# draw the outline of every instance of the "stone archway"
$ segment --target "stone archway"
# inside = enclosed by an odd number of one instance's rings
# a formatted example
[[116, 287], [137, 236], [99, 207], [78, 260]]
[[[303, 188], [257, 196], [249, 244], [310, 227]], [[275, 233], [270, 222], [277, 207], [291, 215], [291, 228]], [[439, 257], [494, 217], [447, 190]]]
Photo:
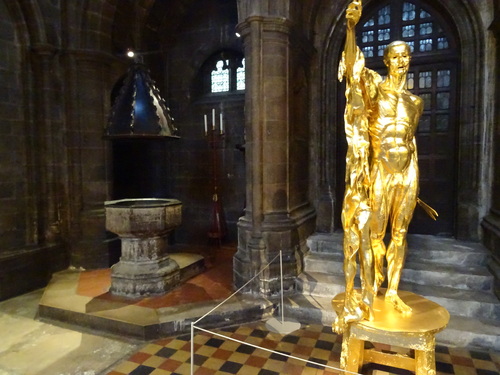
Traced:
[[[484, 39], [476, 8], [468, 1], [431, 1], [425, 2], [434, 7], [450, 21], [454, 28], [462, 46], [458, 76], [463, 77], [458, 84], [460, 99], [457, 116], [460, 126], [457, 137], [458, 153], [457, 163], [459, 172], [456, 183], [457, 198], [456, 227], [453, 235], [462, 239], [477, 240], [479, 236], [479, 222], [484, 203], [481, 189], [476, 186], [488, 186], [488, 181], [482, 178], [487, 167], [484, 161], [479, 157], [483, 151], [479, 144], [471, 145], [470, 139], [483, 139], [485, 132], [485, 123], [481, 121], [483, 100], [482, 94], [479, 89], [482, 85], [484, 72], [483, 64], [474, 57], [483, 55], [484, 47]], [[337, 216], [341, 205], [339, 187], [336, 177], [341, 168], [339, 162], [344, 157], [339, 155], [337, 127], [342, 126], [339, 120], [338, 112], [343, 110], [337, 106], [338, 99], [344, 94], [337, 80], [335, 61], [338, 61], [343, 45], [343, 32], [342, 12], [348, 2], [346, 1], [343, 8], [339, 7], [339, 13], [329, 15], [332, 21], [324, 32], [320, 48], [321, 80], [321, 118], [318, 133], [323, 135], [318, 140], [323, 150], [320, 154], [324, 157], [318, 159], [321, 185], [318, 195], [318, 212], [322, 215], [330, 210], [332, 218]], [[318, 230], [324, 232], [340, 229], [339, 222], [332, 222], [331, 217], [322, 217], [318, 216]], [[374, 1], [366, 1], [366, 7], [370, 6]], [[325, 21], [318, 19], [318, 25]], [[322, 207], [332, 207], [329, 209], [322, 209]], [[478, 103], [471, 105], [465, 103]]]

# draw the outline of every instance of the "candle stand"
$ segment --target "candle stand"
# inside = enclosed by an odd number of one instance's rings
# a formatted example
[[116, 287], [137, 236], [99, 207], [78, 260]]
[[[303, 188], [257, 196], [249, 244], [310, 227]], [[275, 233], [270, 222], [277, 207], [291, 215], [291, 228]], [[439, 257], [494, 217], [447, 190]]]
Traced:
[[205, 135], [211, 150], [212, 174], [212, 207], [210, 227], [208, 233], [209, 244], [215, 243], [219, 247], [220, 247], [227, 231], [222, 204], [218, 190], [218, 149], [221, 149], [223, 145], [225, 135], [223, 121], [223, 114], [220, 112], [218, 127], [216, 123], [215, 109], [212, 109], [212, 123], [209, 128], [207, 121], [207, 116], [204, 117], [205, 127]]

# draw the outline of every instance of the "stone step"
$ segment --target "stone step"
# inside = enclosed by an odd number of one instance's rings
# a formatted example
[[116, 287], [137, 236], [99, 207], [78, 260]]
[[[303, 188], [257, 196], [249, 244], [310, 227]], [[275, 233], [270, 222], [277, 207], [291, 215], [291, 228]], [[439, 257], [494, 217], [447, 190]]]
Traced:
[[[442, 264], [431, 262], [418, 262], [413, 260], [407, 260], [401, 276], [402, 280], [418, 284], [422, 284], [446, 286], [467, 290], [475, 290], [488, 291], [492, 289], [494, 278], [488, 270], [483, 266], [461, 266]], [[304, 260], [304, 272], [322, 272], [328, 274], [343, 274], [343, 254], [310, 253]]]
[[434, 263], [415, 262], [410, 260], [406, 262], [405, 266], [402, 272], [401, 279], [403, 281], [424, 285], [435, 285], [464, 290], [493, 291], [494, 276], [483, 266], [453, 266]]
[[[438, 335], [438, 341], [451, 345], [500, 350], [500, 302], [492, 292], [493, 277], [486, 267], [490, 257], [490, 252], [480, 244], [458, 241], [454, 239], [420, 235], [408, 235], [408, 254], [401, 278], [400, 288], [423, 296], [443, 306], [450, 312], [451, 318], [449, 327]], [[302, 295], [298, 297], [304, 308], [298, 304], [288, 307], [290, 312], [306, 319], [309, 313], [321, 320], [323, 324], [331, 324], [335, 315], [331, 308], [331, 298], [344, 291], [342, 232], [332, 234], [315, 234], [308, 239], [308, 245], [311, 250], [304, 260], [304, 273], [298, 277], [296, 287]], [[323, 309], [323, 313], [300, 311], [305, 309]], [[356, 276], [355, 285], [359, 287], [359, 277]]]
[[[407, 290], [425, 297], [445, 307], [453, 315], [464, 316], [474, 318], [500, 320], [500, 303], [493, 293], [475, 290], [463, 290], [444, 286], [426, 285], [421, 285], [409, 282], [402, 281], [400, 284], [400, 290]], [[298, 291], [306, 295], [308, 295], [332, 298], [339, 293], [343, 292], [345, 283], [343, 275], [337, 274], [327, 274], [320, 272], [307, 272], [298, 276], [296, 286]], [[359, 281], [356, 286], [359, 287]]]
[[425, 297], [447, 308], [451, 315], [481, 319], [500, 320], [500, 302], [492, 292], [488, 292], [473, 290], [464, 290], [442, 286], [421, 285], [408, 282], [400, 282], [400, 290], [407, 290]]
[[[450, 265], [464, 266], [487, 266], [490, 257], [490, 252], [479, 243], [458, 241], [451, 238], [446, 238], [424, 235], [408, 235], [408, 249], [407, 262], [415, 261], [420, 262], [442, 263]], [[332, 234], [315, 234], [310, 237], [307, 242], [308, 246], [312, 253], [323, 254], [343, 254], [342, 241], [343, 237], [343, 233], [334, 233]]]
[[314, 253], [310, 252], [304, 259], [304, 272], [315, 271], [315, 272], [334, 273], [343, 273], [343, 263], [344, 257], [342, 253], [334, 253], [330, 254], [324, 253]]
[[440, 342], [449, 346], [477, 348], [490, 351], [491, 350], [500, 351], [500, 321], [484, 320], [479, 320], [475, 318], [470, 318], [452, 315], [450, 318], [450, 322], [445, 330], [438, 334], [438, 339]]
[[422, 262], [443, 263], [448, 265], [467, 266], [486, 266], [490, 258], [490, 252], [484, 246], [478, 243], [458, 241], [451, 238], [442, 238], [433, 236], [419, 235], [408, 235], [408, 249], [407, 262], [415, 261]]
[[295, 294], [284, 297], [284, 314], [285, 320], [290, 319], [298, 321], [304, 324], [321, 324], [325, 326], [331, 326], [337, 316], [331, 304], [332, 297], [327, 297], [311, 296], [300, 294]]
[[304, 272], [298, 276], [296, 283], [296, 290], [304, 295], [323, 296], [331, 296], [331, 298], [336, 295], [343, 292], [345, 288], [345, 279], [343, 275], [339, 274], [328, 274], [320, 272]]
[[316, 233], [307, 238], [307, 245], [311, 252], [320, 253], [343, 253], [342, 240], [343, 242], [343, 233], [332, 233], [324, 234], [320, 233]]
[[[476, 349], [500, 351], [500, 321], [483, 320], [451, 315], [449, 324], [446, 329], [436, 335], [436, 340], [438, 344], [457, 347], [478, 348]], [[329, 327], [335, 319], [336, 315], [331, 305], [331, 297], [310, 296], [298, 294], [286, 297], [284, 301], [284, 311], [285, 319], [293, 319], [305, 324], [322, 324]]]

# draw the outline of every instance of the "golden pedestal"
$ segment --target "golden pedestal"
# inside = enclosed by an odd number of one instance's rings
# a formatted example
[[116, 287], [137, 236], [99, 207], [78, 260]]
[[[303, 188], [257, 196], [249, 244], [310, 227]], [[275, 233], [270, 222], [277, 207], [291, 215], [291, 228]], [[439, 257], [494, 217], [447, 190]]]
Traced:
[[[373, 308], [375, 318], [371, 321], [365, 320], [357, 322], [349, 323], [344, 332], [341, 357], [341, 368], [347, 371], [358, 373], [363, 363], [376, 363], [408, 370], [414, 371], [416, 375], [435, 375], [435, 334], [444, 329], [449, 321], [449, 313], [445, 308], [416, 294], [400, 290], [398, 294], [403, 301], [412, 308], [411, 316], [405, 317], [394, 309], [392, 305], [385, 302], [384, 296], [380, 295], [375, 298]], [[381, 343], [415, 350], [415, 359], [404, 355], [383, 353], [374, 349], [365, 349], [364, 345], [365, 341]], [[342, 311], [344, 300], [344, 293], [336, 296], [332, 301], [333, 308], [338, 313]]]

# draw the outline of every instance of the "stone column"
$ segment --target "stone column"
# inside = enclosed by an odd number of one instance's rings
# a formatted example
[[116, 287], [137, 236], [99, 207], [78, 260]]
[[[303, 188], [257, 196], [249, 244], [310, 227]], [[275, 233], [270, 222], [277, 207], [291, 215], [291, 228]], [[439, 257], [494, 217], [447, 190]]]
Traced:
[[[339, 180], [345, 177], [339, 165], [339, 159], [345, 159], [345, 155], [339, 155], [338, 144], [339, 127], [344, 127], [343, 120], [339, 123], [338, 114], [343, 112], [344, 108], [339, 103], [339, 99], [345, 95], [338, 82], [337, 62], [338, 52], [342, 47], [344, 40], [342, 36], [345, 30], [338, 30], [342, 27], [336, 26], [331, 32], [332, 36], [321, 55], [319, 63], [319, 85], [318, 89], [319, 95], [318, 100], [319, 118], [317, 132], [317, 141], [318, 149], [316, 157], [318, 174], [318, 198], [317, 204], [318, 216], [316, 231], [322, 233], [331, 233], [342, 228], [339, 222], [342, 203], [342, 198], [343, 194], [339, 194], [339, 190], [343, 190], [339, 185]], [[339, 13], [344, 10], [336, 9]]]
[[[109, 200], [110, 182], [110, 159], [108, 143], [103, 138], [110, 106], [110, 94], [113, 83], [113, 64], [115, 60], [111, 55], [96, 51], [70, 50], [63, 57], [63, 65], [65, 69], [66, 87], [66, 120], [68, 124], [67, 137], [68, 172], [68, 198], [67, 209], [68, 227], [70, 242], [70, 261], [73, 266], [89, 269], [110, 267], [110, 250], [105, 228], [104, 201]], [[119, 253], [119, 244], [116, 249]]]
[[[301, 267], [300, 257], [305, 245], [305, 240], [314, 228], [314, 214], [305, 197], [303, 175], [298, 169], [303, 168], [307, 169], [308, 151], [294, 153], [299, 142], [293, 131], [294, 119], [291, 118], [291, 72], [295, 70], [291, 65], [291, 22], [284, 17], [259, 16], [251, 15], [237, 27], [244, 41], [246, 64], [246, 99], [245, 107], [247, 189], [246, 194], [247, 205], [244, 216], [238, 222], [238, 251], [234, 259], [234, 280], [236, 287], [240, 287], [283, 251], [284, 284], [285, 289], [293, 288], [295, 278]], [[279, 270], [279, 258], [248, 287], [248, 291], [266, 294], [278, 293], [280, 287]]]
[[[494, 290], [498, 298], [500, 298], [500, 145], [500, 108], [496, 105], [494, 114], [493, 145], [492, 150], [493, 154], [492, 159], [493, 170], [492, 191], [492, 200], [489, 214], [483, 219], [482, 224], [484, 235], [483, 241], [493, 254], [489, 266], [495, 278], [494, 286]], [[495, 37], [496, 47], [496, 53], [495, 60], [497, 64], [497, 70], [500, 59], [500, 5], [495, 8], [495, 16], [490, 28], [491, 31]], [[500, 98], [500, 75], [497, 71], [495, 75], [496, 79], [495, 84], [495, 96], [497, 103]], [[494, 69], [495, 64], [491, 64], [489, 69]]]
[[64, 158], [58, 153], [62, 146], [62, 130], [60, 124], [61, 119], [56, 117], [57, 111], [54, 101], [55, 91], [59, 78], [56, 67], [56, 55], [58, 51], [54, 46], [47, 44], [37, 44], [31, 48], [31, 65], [33, 70], [34, 96], [34, 132], [32, 142], [34, 149], [35, 178], [39, 194], [36, 202], [38, 217], [35, 219], [38, 227], [36, 231], [39, 243], [52, 243], [60, 240], [59, 235], [60, 229], [59, 224], [59, 203], [62, 197], [62, 191], [60, 169]]

